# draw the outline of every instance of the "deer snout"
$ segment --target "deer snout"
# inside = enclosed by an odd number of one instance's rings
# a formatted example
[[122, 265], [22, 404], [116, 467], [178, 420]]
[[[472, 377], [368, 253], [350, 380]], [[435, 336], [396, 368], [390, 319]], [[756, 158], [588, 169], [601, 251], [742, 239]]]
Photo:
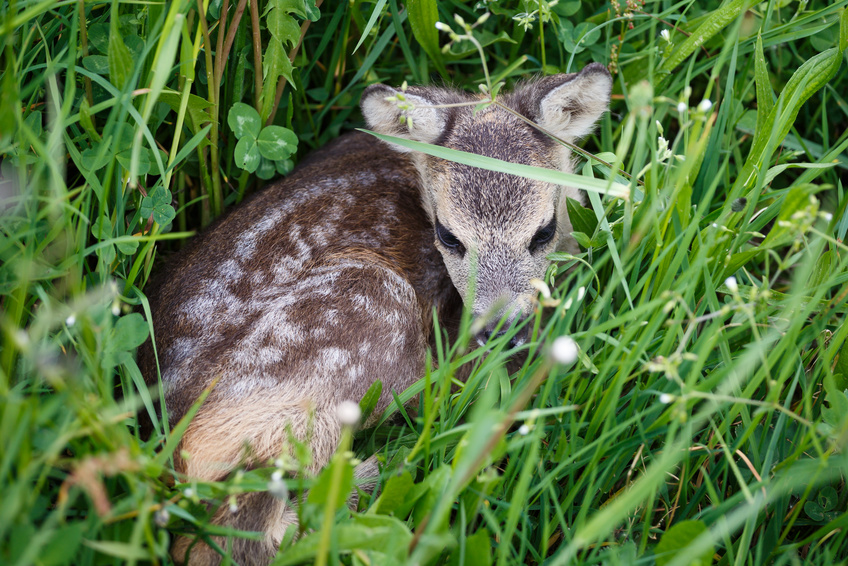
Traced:
[[[498, 330], [498, 323], [491, 323], [482, 330], [476, 334], [475, 338], [480, 346], [485, 346], [494, 334], [495, 338], [503, 336], [509, 332], [508, 325], [501, 326]], [[509, 340], [508, 344], [509, 348], [514, 348], [522, 345], [529, 339], [529, 330], [526, 326], [519, 329]], [[508, 327], [505, 330], [504, 326]]]
[[500, 337], [508, 334], [512, 334], [507, 346], [513, 348], [523, 345], [529, 338], [529, 325], [525, 324], [516, 331], [512, 328], [522, 323], [530, 313], [528, 308], [524, 308], [526, 303], [529, 308], [529, 302], [520, 299], [510, 302], [505, 305], [503, 300], [497, 302], [488, 309], [475, 309], [474, 318], [475, 322], [471, 329], [476, 330], [475, 338], [480, 346], [485, 346], [492, 337]]

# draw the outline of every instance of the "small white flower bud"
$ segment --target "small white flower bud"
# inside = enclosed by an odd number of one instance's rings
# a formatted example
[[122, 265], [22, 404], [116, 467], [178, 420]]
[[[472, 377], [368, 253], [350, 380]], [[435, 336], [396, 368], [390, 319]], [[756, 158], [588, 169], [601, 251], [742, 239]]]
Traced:
[[659, 401], [664, 404], [668, 404], [672, 402], [674, 400], [674, 396], [666, 393], [664, 393], [659, 396]]
[[448, 26], [442, 22], [438, 21], [435, 24], [436, 29], [440, 31], [446, 31], [450, 28]]
[[154, 517], [154, 522], [158, 527], [162, 528], [166, 527], [168, 523], [170, 518], [170, 514], [168, 510], [163, 507], [155, 512]]
[[120, 314], [120, 307], [119, 303], [115, 302], [111, 307], [111, 311], [114, 316], [119, 316]]
[[531, 429], [529, 428], [531, 427], [526, 424], [524, 424], [519, 427], [518, 432], [520, 435], [525, 436], [529, 433]]
[[337, 406], [337, 416], [342, 425], [353, 426], [357, 424], [361, 416], [361, 410], [358, 404], [352, 401], [344, 401]]
[[552, 347], [551, 353], [555, 361], [564, 365], [569, 365], [575, 362], [578, 356], [578, 348], [576, 343], [570, 336], [560, 336], [554, 340]]
[[698, 110], [705, 113], [709, 111], [712, 107], [712, 103], [709, 99], [705, 99], [700, 102], [698, 106]]
[[65, 323], [68, 327], [70, 327], [74, 325], [76, 321], [75, 316], [72, 314], [66, 318]]
[[833, 217], [832, 213], [823, 211], [824, 212], [820, 212], [820, 216], [827, 222], [828, 222], [832, 221]]
[[682, 114], [682, 113], [686, 112], [687, 108], [688, 108], [686, 104], [687, 103], [681, 102], [677, 104], [677, 111]]
[[579, 301], [583, 299], [585, 297], [586, 289], [584, 286], [582, 286], [578, 288], [577, 296], [577, 300]]
[[283, 500], [289, 499], [289, 492], [286, 483], [280, 479], [275, 479], [274, 480], [272, 476], [272, 480], [268, 482], [267, 488], [269, 493], [276, 498]]
[[194, 495], [194, 490], [191, 488], [186, 488], [183, 493], [186, 498], [193, 498], [195, 494]]
[[230, 513], [236, 513], [238, 510], [238, 506], [235, 502], [231, 502], [229, 505], [229, 509]]
[[668, 29], [664, 29], [660, 32], [660, 36], [666, 41], [670, 41], [670, 33]]
[[736, 279], [734, 276], [730, 276], [725, 280], [725, 284], [731, 291], [732, 292], [737, 292], [738, 290], [738, 284]]

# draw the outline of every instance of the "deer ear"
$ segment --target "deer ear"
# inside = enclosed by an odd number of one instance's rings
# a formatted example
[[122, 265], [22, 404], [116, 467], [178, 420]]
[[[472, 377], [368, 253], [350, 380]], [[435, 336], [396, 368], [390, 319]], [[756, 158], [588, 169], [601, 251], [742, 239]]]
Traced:
[[538, 124], [555, 135], [568, 141], [573, 141], [591, 133], [597, 120], [608, 110], [612, 85], [612, 78], [605, 66], [593, 62], [576, 74], [564, 74], [547, 77], [530, 86], [535, 92], [538, 102], [535, 119]]
[[[407, 93], [378, 83], [366, 88], [361, 97], [361, 109], [368, 127], [377, 133], [394, 136], [427, 143], [433, 143], [443, 134], [447, 123], [447, 109], [431, 107], [440, 103], [427, 97], [425, 89], [410, 89]], [[393, 148], [402, 152], [409, 152], [409, 149], [394, 145]], [[399, 95], [404, 100], [396, 100]]]

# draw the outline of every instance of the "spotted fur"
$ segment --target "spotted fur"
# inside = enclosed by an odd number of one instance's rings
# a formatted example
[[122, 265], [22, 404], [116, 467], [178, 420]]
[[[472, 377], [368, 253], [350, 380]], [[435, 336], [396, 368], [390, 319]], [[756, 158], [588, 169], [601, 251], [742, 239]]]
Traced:
[[[433, 311], [454, 331], [463, 298], [478, 315], [505, 297], [518, 316], [530, 312], [529, 278], [543, 275], [548, 262], [543, 257], [556, 246], [573, 249], [563, 195], [579, 196], [576, 191], [464, 166], [416, 154], [393, 151], [370, 135], [347, 134], [308, 158], [289, 177], [266, 188], [217, 223], [169, 261], [148, 287], [165, 400], [172, 425], [182, 418], [204, 390], [215, 384], [181, 441], [175, 465], [182, 475], [209, 481], [221, 480], [238, 467], [263, 465], [285, 452], [292, 436], [309, 443], [313, 454], [311, 473], [326, 465], [337, 446], [341, 432], [335, 408], [344, 401], [358, 401], [376, 379], [383, 381], [383, 393], [373, 414], [379, 415], [392, 400], [392, 391], [402, 392], [423, 374], [426, 351], [431, 344]], [[395, 90], [376, 84], [365, 90], [361, 107], [368, 124], [376, 130], [525, 164], [570, 170], [570, 157], [559, 145], [502, 109], [493, 107], [474, 114], [471, 108], [436, 108], [432, 106], [470, 100], [471, 96], [447, 89], [414, 88], [407, 95], [416, 102], [412, 131], [400, 123], [397, 106], [384, 99]], [[549, 77], [526, 84], [501, 100], [558, 136], [574, 139], [585, 134], [607, 106], [610, 80], [604, 68], [592, 65], [579, 74]], [[214, 523], [267, 533], [264, 542], [236, 540], [232, 551], [239, 564], [267, 564], [296, 515], [289, 505], [264, 492], [241, 496], [235, 514], [226, 505], [214, 513]], [[191, 546], [190, 564], [218, 564], [220, 557], [208, 547], [185, 538], [174, 544], [173, 557], [181, 562]], [[440, 244], [433, 231], [436, 220], [449, 227], [474, 253], [460, 259]], [[557, 240], [540, 254], [526, 254], [527, 242], [556, 214]], [[149, 383], [157, 383], [157, 366], [150, 343], [140, 349], [139, 363]], [[471, 256], [477, 257], [477, 294], [470, 297], [468, 278]], [[357, 474], [373, 474], [375, 467], [371, 460]]]

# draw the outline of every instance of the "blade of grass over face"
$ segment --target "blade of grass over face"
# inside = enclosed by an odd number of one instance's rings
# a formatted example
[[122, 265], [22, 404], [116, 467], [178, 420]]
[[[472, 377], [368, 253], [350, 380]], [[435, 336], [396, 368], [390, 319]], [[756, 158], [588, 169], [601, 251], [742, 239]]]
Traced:
[[564, 185], [568, 185], [581, 189], [625, 199], [629, 198], [629, 188], [614, 181], [608, 181], [567, 173], [561, 171], [513, 163], [489, 157], [451, 149], [444, 147], [376, 133], [371, 131], [361, 130], [389, 143], [395, 144], [440, 158], [488, 170], [516, 175], [535, 180]]

